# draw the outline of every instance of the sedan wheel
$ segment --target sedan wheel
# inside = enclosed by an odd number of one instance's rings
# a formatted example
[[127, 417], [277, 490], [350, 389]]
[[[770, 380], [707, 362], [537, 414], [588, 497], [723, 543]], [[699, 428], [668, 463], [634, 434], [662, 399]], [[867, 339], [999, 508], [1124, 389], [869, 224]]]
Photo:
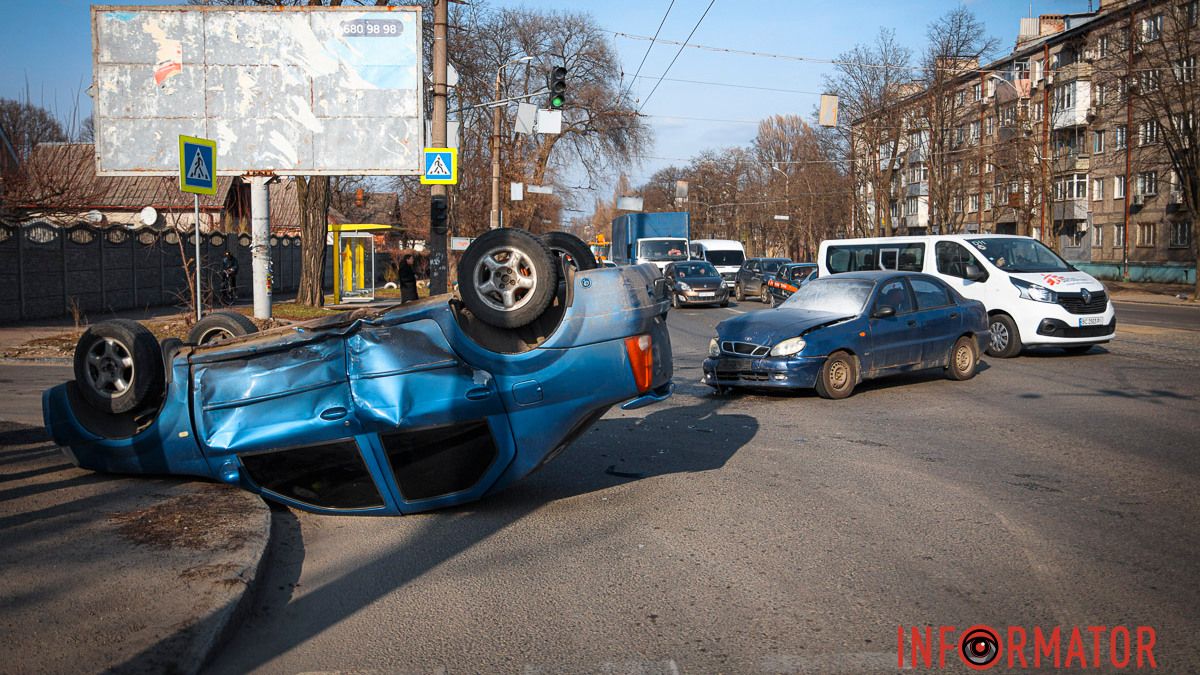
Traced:
[[815, 387], [817, 392], [821, 397], [829, 399], [842, 399], [850, 396], [857, 382], [858, 376], [857, 362], [855, 358], [845, 352], [837, 352], [830, 355], [823, 366], [817, 379]]
[[964, 336], [958, 339], [952, 349], [949, 365], [946, 369], [947, 375], [950, 379], [961, 381], [971, 379], [976, 374], [978, 359], [976, 344], [974, 338]]

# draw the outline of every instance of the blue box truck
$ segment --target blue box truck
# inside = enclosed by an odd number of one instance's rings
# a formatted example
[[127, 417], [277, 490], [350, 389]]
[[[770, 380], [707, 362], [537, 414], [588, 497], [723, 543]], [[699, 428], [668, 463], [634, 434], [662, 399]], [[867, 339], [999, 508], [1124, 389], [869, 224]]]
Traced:
[[690, 215], [686, 212], [658, 212], [654, 213], [632, 213], [623, 215], [612, 220], [611, 243], [611, 259], [619, 265], [626, 265], [652, 262], [661, 270], [670, 262], [689, 259]]

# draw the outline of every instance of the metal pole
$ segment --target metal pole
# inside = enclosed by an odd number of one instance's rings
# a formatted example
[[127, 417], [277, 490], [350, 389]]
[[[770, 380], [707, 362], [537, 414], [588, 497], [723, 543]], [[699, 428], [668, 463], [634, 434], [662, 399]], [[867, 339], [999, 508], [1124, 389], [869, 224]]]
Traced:
[[[490, 229], [500, 228], [499, 206], [500, 174], [499, 140], [501, 127], [501, 106], [495, 106], [493, 112], [491, 143], [491, 194]], [[501, 77], [503, 66], [497, 70], [495, 81], [494, 99], [498, 100], [501, 95]]]
[[[447, 46], [448, 0], [435, 0], [433, 8], [434, 14], [433, 73], [434, 96], [431, 125], [432, 143], [434, 147], [446, 147], [447, 129]], [[448, 271], [446, 230], [434, 231], [431, 217], [430, 240], [431, 255], [430, 262], [430, 294], [441, 294], [446, 292]], [[448, 194], [447, 185], [434, 183], [431, 187], [431, 196], [444, 196]]]
[[201, 287], [201, 239], [199, 209], [199, 195], [194, 193], [194, 226], [195, 248], [195, 300], [196, 318], [198, 322], [202, 318]]
[[271, 317], [271, 291], [269, 280], [271, 261], [269, 226], [269, 192], [267, 186], [270, 176], [250, 176], [251, 189], [252, 237], [251, 251], [252, 255], [252, 275], [254, 318], [267, 319]]

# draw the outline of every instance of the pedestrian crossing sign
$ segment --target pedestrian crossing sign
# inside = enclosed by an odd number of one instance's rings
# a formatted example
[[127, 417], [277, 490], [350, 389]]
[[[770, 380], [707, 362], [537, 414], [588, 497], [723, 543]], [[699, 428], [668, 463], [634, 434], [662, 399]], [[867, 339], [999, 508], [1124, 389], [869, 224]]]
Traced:
[[186, 193], [212, 195], [216, 194], [216, 142], [206, 139], [179, 135], [180, 190]]
[[457, 148], [425, 148], [423, 152], [424, 163], [423, 161], [424, 170], [419, 181], [423, 184], [458, 184]]

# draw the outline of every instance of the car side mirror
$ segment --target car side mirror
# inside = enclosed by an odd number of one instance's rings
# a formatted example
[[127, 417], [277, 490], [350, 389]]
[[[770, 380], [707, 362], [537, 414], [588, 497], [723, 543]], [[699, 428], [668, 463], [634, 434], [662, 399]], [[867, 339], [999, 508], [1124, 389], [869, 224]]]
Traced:
[[973, 281], [981, 281], [987, 278], [986, 272], [976, 264], [968, 264], [965, 269], [966, 278]]
[[884, 305], [877, 307], [873, 314], [873, 318], [885, 318], [894, 316], [896, 314], [896, 310], [893, 306], [887, 305]]

